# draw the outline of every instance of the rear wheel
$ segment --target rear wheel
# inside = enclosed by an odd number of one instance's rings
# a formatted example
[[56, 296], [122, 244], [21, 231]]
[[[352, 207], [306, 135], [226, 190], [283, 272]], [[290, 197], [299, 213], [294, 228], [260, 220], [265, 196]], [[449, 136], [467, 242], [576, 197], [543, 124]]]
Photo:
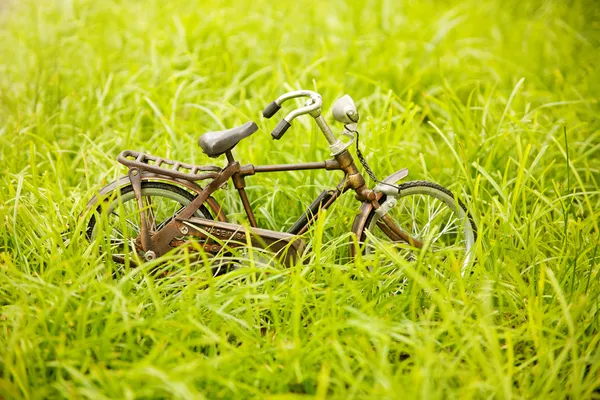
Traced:
[[[470, 265], [474, 258], [472, 249], [477, 236], [476, 226], [470, 214], [463, 203], [459, 200], [447, 189], [435, 183], [424, 181], [412, 181], [399, 185], [399, 196], [380, 198], [381, 211], [372, 210], [368, 216], [358, 238], [364, 255], [373, 254], [377, 248], [386, 243], [392, 243], [398, 253], [406, 260], [415, 260], [420, 251], [427, 250], [444, 259], [460, 263], [462, 270]], [[394, 223], [411, 237], [418, 240], [424, 244], [423, 249], [418, 249], [405, 242], [394, 240], [386, 231], [383, 220], [384, 215], [389, 216]]]
[[[87, 236], [90, 241], [94, 240], [101, 236], [104, 237], [103, 248], [116, 262], [124, 263], [127, 258], [136, 255], [143, 260], [144, 252], [136, 239], [140, 233], [140, 210], [132, 186], [128, 185], [117, 190], [113, 194], [108, 196], [108, 200], [97, 207], [96, 212], [91, 215], [86, 230]], [[149, 222], [150, 234], [154, 233], [171, 220], [196, 197], [182, 188], [161, 182], [142, 182], [141, 185], [143, 202]], [[193, 216], [201, 218], [212, 219], [211, 215], [203, 205]]]

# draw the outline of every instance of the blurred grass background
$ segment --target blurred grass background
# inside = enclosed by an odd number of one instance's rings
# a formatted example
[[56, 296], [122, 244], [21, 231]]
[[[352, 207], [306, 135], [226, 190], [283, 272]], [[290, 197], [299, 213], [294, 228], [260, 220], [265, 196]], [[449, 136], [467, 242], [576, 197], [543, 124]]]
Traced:
[[[6, 398], [245, 398], [249, 397], [382, 398], [415, 397], [600, 398], [599, 180], [600, 158], [600, 7], [596, 1], [395, 1], [387, 0], [310, 2], [230, 1], [27, 1], [3, 2], [0, 14], [0, 396]], [[305, 265], [294, 268], [250, 268], [217, 279], [179, 259], [177, 273], [160, 280], [143, 267], [116, 281], [100, 273], [111, 266], [82, 237], [79, 216], [89, 198], [103, 185], [126, 172], [114, 159], [125, 148], [197, 163], [224, 163], [204, 156], [195, 144], [201, 133], [255, 120], [262, 130], [236, 147], [236, 158], [257, 164], [324, 160], [329, 154], [326, 144], [308, 118], [298, 120], [282, 140], [274, 143], [268, 134], [276, 122], [260, 118], [260, 110], [281, 93], [301, 87], [322, 93], [328, 119], [332, 102], [346, 92], [356, 100], [361, 116], [361, 143], [368, 160], [380, 178], [408, 166], [411, 179], [430, 179], [449, 187], [465, 200], [480, 226], [477, 270], [467, 278], [451, 268], [445, 276], [400, 261], [400, 270], [411, 282], [404, 296], [391, 296], [387, 276], [341, 259], [357, 204], [347, 195], [309, 235], [314, 249]], [[252, 176], [248, 190], [261, 226], [284, 231], [322, 188], [337, 183], [339, 175], [316, 172]], [[234, 221], [241, 215], [233, 193], [225, 190], [218, 198]], [[60, 235], [70, 225], [70, 246], [66, 247]]]

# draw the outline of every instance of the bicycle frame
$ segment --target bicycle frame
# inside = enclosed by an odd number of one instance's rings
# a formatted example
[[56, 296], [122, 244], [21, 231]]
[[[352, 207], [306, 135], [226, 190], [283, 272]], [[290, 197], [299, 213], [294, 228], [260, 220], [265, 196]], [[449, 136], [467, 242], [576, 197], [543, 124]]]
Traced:
[[[275, 113], [286, 100], [299, 97], [310, 97], [305, 106], [289, 113], [280, 123], [272, 134], [275, 139], [281, 138], [294, 118], [307, 113], [313, 117], [329, 144], [334, 159], [321, 162], [273, 165], [242, 165], [234, 159], [230, 149], [225, 152], [228, 163], [224, 168], [193, 165], [160, 158], [130, 151], [123, 151], [118, 158], [119, 162], [129, 167], [129, 176], [140, 211], [140, 233], [135, 242], [145, 253], [146, 261], [169, 252], [175, 239], [184, 235], [192, 235], [202, 238], [243, 244], [247, 241], [282, 252], [287, 263], [298, 258], [304, 247], [304, 242], [297, 236], [305, 233], [320, 215], [319, 211], [329, 208], [345, 191], [354, 190], [356, 199], [368, 205], [369, 209], [380, 209], [379, 200], [383, 194], [390, 195], [385, 189], [370, 190], [347, 148], [349, 144], [345, 144], [335, 137], [321, 114], [321, 96], [312, 91], [297, 91], [284, 94], [270, 105]], [[323, 191], [286, 233], [267, 230], [259, 228], [245, 189], [245, 178], [259, 173], [280, 172], [319, 169], [344, 172], [344, 177], [334, 189]], [[148, 229], [151, 216], [147, 214], [141, 190], [142, 179], [149, 174], [166, 177], [178, 181], [194, 181], [212, 179], [189, 204], [181, 209], [174, 218], [152, 234]], [[248, 229], [241, 225], [192, 217], [203, 204], [212, 199], [211, 195], [228, 181], [232, 182], [239, 195], [250, 225]], [[412, 237], [397, 226], [387, 215], [383, 215], [378, 225], [393, 240], [406, 242], [416, 247], [422, 247], [422, 243]], [[222, 246], [207, 242], [202, 245], [209, 252], [219, 251]], [[266, 111], [262, 113], [269, 119], [274, 113], [267, 116]], [[166, 169], [163, 164], [172, 167]]]
[[[144, 250], [146, 259], [150, 260], [171, 250], [173, 241], [182, 235], [190, 235], [205, 239], [215, 239], [233, 246], [243, 245], [249, 240], [254, 245], [268, 248], [281, 255], [286, 265], [299, 258], [306, 244], [299, 238], [321, 215], [319, 211], [329, 208], [342, 194], [349, 190], [355, 190], [357, 200], [376, 208], [380, 207], [377, 200], [382, 195], [367, 188], [363, 176], [358, 170], [350, 153], [345, 150], [333, 159], [319, 162], [273, 165], [240, 165], [233, 157], [230, 151], [226, 152], [228, 163], [226, 167], [221, 169], [213, 166], [195, 166], [145, 155], [127, 150], [119, 155], [119, 162], [129, 166], [129, 175], [140, 210], [141, 231], [135, 243]], [[301, 170], [344, 171], [344, 176], [340, 183], [333, 189], [323, 191], [311, 204], [286, 233], [268, 230], [259, 228], [245, 189], [245, 178], [260, 173], [295, 171]], [[148, 228], [150, 223], [141, 192], [141, 182], [143, 177], [147, 175], [185, 180], [212, 179], [199, 193], [193, 201], [178, 212], [177, 216], [152, 235]], [[230, 179], [238, 193], [249, 223], [250, 230], [241, 225], [192, 217], [197, 210], [220, 188]], [[383, 218], [381, 224], [387, 233], [393, 238], [421, 247], [421, 243], [408, 236], [390, 220]], [[212, 243], [204, 243], [201, 247], [210, 252], [219, 252], [223, 246]], [[161, 164], [171, 165], [175, 168], [162, 168]], [[189, 169], [189, 173], [179, 172], [180, 168]], [[154, 165], [147, 164], [148, 159], [155, 161]], [[135, 157], [135, 161], [127, 158]]]

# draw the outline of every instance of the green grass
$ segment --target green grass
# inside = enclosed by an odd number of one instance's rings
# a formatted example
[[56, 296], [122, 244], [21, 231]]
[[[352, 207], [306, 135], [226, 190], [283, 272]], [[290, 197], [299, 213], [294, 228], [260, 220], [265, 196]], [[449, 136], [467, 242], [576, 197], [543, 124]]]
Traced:
[[[600, 106], [600, 8], [596, 1], [373, 1], [143, 1], [44, 1], [0, 2], [0, 398], [327, 398], [600, 398]], [[357, 102], [361, 118], [361, 142], [371, 167], [382, 177], [408, 166], [411, 179], [435, 180], [461, 195], [479, 224], [478, 264], [473, 275], [461, 276], [457, 268], [441, 263], [433, 270], [396, 259], [409, 284], [403, 296], [391, 296], [382, 271], [369, 271], [363, 259], [351, 264], [344, 259], [349, 232], [358, 204], [347, 194], [307, 236], [311, 247], [306, 264], [292, 268], [251, 266], [213, 279], [204, 267], [192, 267], [181, 254], [166, 264], [174, 273], [159, 279], [147, 264], [115, 280], [106, 272], [114, 266], [83, 238], [79, 214], [96, 190], [127, 171], [115, 161], [121, 149], [136, 149], [194, 163], [225, 163], [205, 157], [195, 143], [201, 133], [255, 120], [262, 130], [236, 147], [235, 157], [256, 164], [326, 160], [327, 145], [307, 116], [298, 120], [280, 142], [269, 140], [275, 121], [261, 119], [259, 111], [287, 89], [316, 89], [323, 95], [328, 121], [332, 101], [347, 91]], [[247, 180], [261, 227], [286, 230], [312, 197], [341, 178], [336, 173], [312, 172], [262, 175]], [[217, 196], [232, 220], [243, 219], [231, 187]], [[60, 235], [69, 226], [69, 247]]]

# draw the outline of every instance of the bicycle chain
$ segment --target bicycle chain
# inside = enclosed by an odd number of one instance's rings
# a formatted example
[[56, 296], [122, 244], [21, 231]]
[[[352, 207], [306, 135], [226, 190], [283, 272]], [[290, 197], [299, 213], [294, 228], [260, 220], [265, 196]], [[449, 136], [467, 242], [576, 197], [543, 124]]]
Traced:
[[373, 171], [368, 164], [361, 151], [359, 147], [359, 132], [356, 130], [352, 131], [348, 130], [356, 135], [356, 153], [359, 160], [361, 164], [365, 170], [367, 174], [373, 182], [393, 187], [397, 189], [400, 194], [400, 186], [396, 185], [385, 182], [378, 179]]

